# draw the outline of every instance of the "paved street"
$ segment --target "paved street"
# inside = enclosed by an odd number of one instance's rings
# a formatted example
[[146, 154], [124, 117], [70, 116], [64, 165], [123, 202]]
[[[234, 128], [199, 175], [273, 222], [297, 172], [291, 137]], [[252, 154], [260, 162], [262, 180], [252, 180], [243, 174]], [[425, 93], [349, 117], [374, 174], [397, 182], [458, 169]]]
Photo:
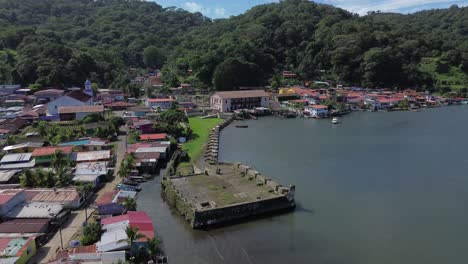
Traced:
[[[63, 244], [65, 248], [67, 247], [69, 242], [72, 238], [75, 233], [78, 232], [85, 220], [85, 209], [81, 209], [76, 211], [73, 211], [68, 220], [62, 227], [62, 232]], [[49, 241], [45, 245], [38, 249], [37, 253], [30, 261], [30, 263], [47, 263], [51, 259], [52, 259], [56, 256], [56, 252], [59, 251], [61, 246], [60, 233], [57, 231]], [[124, 157], [126, 149], [126, 136], [119, 136], [118, 147], [116, 151], [117, 156], [115, 169], [114, 173], [115, 179], [111, 182], [106, 184], [102, 189], [97, 192], [97, 200], [106, 192], [114, 189], [115, 187], [121, 180], [117, 175], [117, 172]], [[88, 208], [88, 216], [92, 213], [94, 209]]]

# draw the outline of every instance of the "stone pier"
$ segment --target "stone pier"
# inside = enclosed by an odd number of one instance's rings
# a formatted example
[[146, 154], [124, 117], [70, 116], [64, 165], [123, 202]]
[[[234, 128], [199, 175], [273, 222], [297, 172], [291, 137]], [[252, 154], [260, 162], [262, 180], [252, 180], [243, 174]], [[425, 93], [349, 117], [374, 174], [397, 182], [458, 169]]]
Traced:
[[295, 186], [285, 187], [246, 165], [238, 163], [221, 163], [214, 165], [206, 164], [204, 173], [196, 175], [179, 177], [175, 176], [169, 177], [164, 177], [162, 184], [168, 203], [181, 213], [193, 228], [205, 228], [214, 225], [222, 224], [259, 215], [281, 211], [295, 208]]

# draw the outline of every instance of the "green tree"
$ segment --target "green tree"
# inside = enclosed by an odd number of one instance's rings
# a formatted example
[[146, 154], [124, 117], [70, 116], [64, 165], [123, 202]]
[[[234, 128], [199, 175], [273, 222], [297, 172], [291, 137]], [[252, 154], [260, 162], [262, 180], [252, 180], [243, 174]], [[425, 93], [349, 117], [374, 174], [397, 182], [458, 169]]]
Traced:
[[100, 240], [102, 232], [101, 226], [98, 222], [94, 222], [92, 223], [88, 223], [83, 229], [83, 236], [81, 240], [81, 244], [85, 246], [94, 244]]
[[158, 47], [154, 46], [149, 46], [144, 49], [143, 54], [143, 61], [146, 66], [149, 67], [160, 69], [161, 68], [163, 64], [165, 59], [163, 55], [160, 51]]
[[154, 261], [156, 260], [156, 257], [160, 250], [159, 249], [160, 241], [156, 238], [154, 237], [150, 239], [147, 239], [147, 247], [148, 253], [151, 259]]
[[136, 211], [137, 207], [137, 203], [135, 199], [130, 197], [126, 197], [122, 203], [123, 207], [124, 205], [125, 211]]
[[54, 170], [56, 176], [57, 184], [59, 187], [63, 187], [69, 185], [71, 182], [72, 176], [70, 172], [72, 163], [71, 161], [66, 154], [64, 154], [62, 150], [58, 150], [52, 155], [51, 165]]
[[134, 243], [136, 241], [146, 236], [138, 232], [140, 230], [136, 227], [127, 226], [125, 230], [127, 238], [126, 240], [131, 249], [133, 249]]

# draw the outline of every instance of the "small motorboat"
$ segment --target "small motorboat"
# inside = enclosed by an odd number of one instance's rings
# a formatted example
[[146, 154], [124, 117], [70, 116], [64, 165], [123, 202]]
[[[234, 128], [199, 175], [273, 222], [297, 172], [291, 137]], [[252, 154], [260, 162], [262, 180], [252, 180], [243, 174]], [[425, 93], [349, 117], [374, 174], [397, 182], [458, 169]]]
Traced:
[[248, 125], [237, 125], [234, 127], [239, 128], [248, 128]]
[[338, 118], [336, 117], [335, 116], [332, 120], [333, 125], [334, 124], [338, 124], [339, 122]]

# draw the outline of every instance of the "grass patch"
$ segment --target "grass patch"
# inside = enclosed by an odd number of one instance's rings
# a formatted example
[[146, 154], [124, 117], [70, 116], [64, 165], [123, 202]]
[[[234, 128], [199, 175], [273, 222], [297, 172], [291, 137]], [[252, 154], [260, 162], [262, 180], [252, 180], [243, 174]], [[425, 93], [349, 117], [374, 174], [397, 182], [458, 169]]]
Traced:
[[212, 129], [223, 122], [223, 119], [217, 118], [212, 118], [202, 119], [199, 117], [193, 117], [189, 119], [189, 124], [195, 136], [194, 138], [183, 145], [183, 150], [187, 151], [190, 158], [191, 162], [194, 162], [202, 156], [205, 144], [208, 140], [209, 134]]

